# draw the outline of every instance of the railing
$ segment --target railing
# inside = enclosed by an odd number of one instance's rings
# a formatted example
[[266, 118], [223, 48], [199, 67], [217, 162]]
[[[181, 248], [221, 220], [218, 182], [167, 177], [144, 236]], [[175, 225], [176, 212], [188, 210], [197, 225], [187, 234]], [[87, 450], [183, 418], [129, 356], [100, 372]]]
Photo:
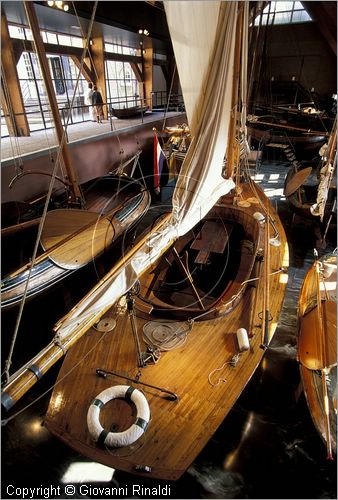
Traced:
[[[16, 114], [16, 116], [26, 115], [29, 126], [31, 131], [39, 131], [54, 128], [54, 122], [47, 102], [37, 103], [25, 105], [25, 113]], [[58, 101], [58, 107], [63, 126], [70, 125], [75, 123], [91, 121], [92, 117], [89, 111], [89, 106], [83, 104], [83, 96], [75, 97], [75, 103], [77, 99], [78, 104], [72, 107], [70, 114], [70, 103], [66, 100], [62, 101]], [[184, 111], [184, 103], [181, 95], [172, 95], [168, 106], [167, 99], [167, 91], [153, 93], [151, 101], [147, 107], [152, 107], [154, 111]], [[143, 100], [138, 96], [132, 96], [124, 99], [113, 98], [102, 105], [107, 109], [108, 118], [111, 124], [111, 129], [113, 130], [112, 120], [114, 117], [112, 113], [112, 108], [123, 109], [138, 106], [142, 107], [147, 105], [147, 101]], [[5, 118], [9, 115], [5, 115], [2, 109], [1, 116], [1, 137], [8, 137], [9, 133], [7, 128]], [[144, 114], [142, 112], [142, 123]]]
[[153, 110], [160, 109], [168, 109], [168, 111], [183, 111], [185, 110], [183, 98], [182, 94], [170, 94], [170, 98], [168, 99], [168, 91], [158, 91], [152, 93], [152, 106]]

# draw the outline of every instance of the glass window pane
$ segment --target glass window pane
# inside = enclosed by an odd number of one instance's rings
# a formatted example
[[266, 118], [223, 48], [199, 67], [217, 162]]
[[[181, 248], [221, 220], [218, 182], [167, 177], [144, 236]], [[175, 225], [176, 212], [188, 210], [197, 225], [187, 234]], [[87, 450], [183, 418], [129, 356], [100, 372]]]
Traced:
[[25, 33], [27, 41], [28, 40], [33, 40], [33, 36], [31, 30], [29, 29], [25, 29]]
[[30, 56], [30, 57], [32, 61], [33, 67], [33, 71], [35, 75], [36, 78], [38, 78], [42, 79], [42, 74], [41, 76], [40, 68], [37, 57], [35, 53], [31, 53]]
[[275, 11], [278, 12], [292, 11], [294, 2], [290, 1], [278, 1], [273, 3], [275, 3]]
[[47, 42], [50, 43], [54, 44], [58, 44], [57, 38], [55, 34], [51, 33], [48, 32], [47, 35]]
[[23, 28], [17, 26], [9, 25], [8, 28], [10, 37], [15, 38], [24, 39], [25, 37], [25, 36]]
[[107, 52], [112, 53], [114, 52], [113, 47], [113, 45], [108, 43], [105, 43], [105, 49], [103, 49]]
[[71, 42], [72, 46], [77, 47], [83, 48], [84, 44], [82, 39], [79, 37], [71, 37]]
[[311, 21], [311, 18], [305, 10], [301, 11], [296, 11], [293, 13], [292, 22], [295, 23], [300, 22], [304, 22]]
[[274, 17], [274, 24], [283, 24], [290, 23], [291, 17], [291, 12], [288, 12], [284, 13], [276, 13]]
[[71, 40], [70, 36], [62, 35], [58, 35], [59, 44], [62, 45], [67, 46], [71, 46]]

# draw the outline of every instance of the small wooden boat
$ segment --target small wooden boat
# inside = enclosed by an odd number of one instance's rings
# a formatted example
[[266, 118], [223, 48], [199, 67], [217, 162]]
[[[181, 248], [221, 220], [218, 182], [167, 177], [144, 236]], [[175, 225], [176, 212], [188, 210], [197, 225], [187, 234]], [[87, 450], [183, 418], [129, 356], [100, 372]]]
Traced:
[[[2, 405], [9, 410], [45, 372], [68, 351], [52, 394], [45, 422], [51, 432], [81, 453], [95, 460], [121, 470], [158, 479], [176, 480], [181, 476], [216, 430], [250, 379], [268, 347], [277, 326], [287, 281], [288, 247], [283, 227], [269, 200], [246, 173], [247, 145], [245, 135], [245, 116], [244, 101], [238, 98], [247, 79], [241, 64], [246, 58], [249, 11], [249, 2], [196, 2], [192, 22], [186, 24], [183, 37], [179, 22], [190, 20], [189, 2], [165, 2], [165, 8], [177, 59], [181, 86], [184, 91], [188, 120], [193, 138], [178, 177], [172, 201], [173, 209], [153, 225], [78, 304], [54, 326], [55, 336], [46, 348], [11, 377], [3, 388]], [[157, 293], [162, 277], [168, 285], [172, 275], [180, 293], [176, 296], [164, 289]], [[204, 45], [196, 44], [196, 28], [206, 25]], [[188, 59], [193, 64], [190, 68], [184, 63]], [[175, 260], [176, 267], [172, 273], [170, 268]], [[199, 268], [194, 273], [192, 262]], [[167, 258], [158, 261], [166, 252]]]
[[[25, 301], [36, 296], [99, 256], [128, 228], [138, 221], [148, 208], [150, 203], [150, 196], [142, 184], [131, 178], [109, 175], [95, 179], [80, 187], [77, 175], [67, 143], [65, 131], [61, 122], [53, 85], [48, 67], [48, 63], [34, 7], [30, 2], [24, 2], [26, 15], [32, 34], [55, 125], [55, 130], [59, 144], [58, 155], [54, 164], [53, 172], [21, 171], [12, 179], [11, 184], [28, 174], [39, 174], [51, 176], [51, 183], [47, 195], [42, 194], [39, 201], [44, 200], [41, 221], [38, 216], [31, 220], [27, 220], [6, 228], [2, 233], [2, 244], [6, 249], [1, 286], [1, 307], [5, 308], [20, 303], [21, 312]], [[51, 205], [52, 193], [55, 198], [55, 203], [64, 206], [65, 198], [68, 205], [82, 208], [48, 210]], [[25, 212], [28, 218], [33, 213], [26, 204], [14, 205], [17, 213]], [[66, 189], [57, 197], [54, 180], [61, 181]], [[57, 175], [61, 163], [64, 164], [67, 176], [65, 181]], [[10, 209], [14, 206], [6, 205]]]
[[[189, 253], [187, 261], [195, 261], [201, 269], [188, 275], [179, 265], [174, 270], [172, 247], [163, 260], [141, 279], [140, 293], [134, 295], [130, 294], [115, 307], [109, 310], [68, 353], [60, 371], [44, 423], [52, 433], [83, 455], [117, 469], [159, 479], [176, 480], [181, 476], [214, 433], [239, 396], [264, 355], [264, 289], [265, 285], [262, 260], [267, 258], [265, 251], [269, 247], [271, 272], [268, 278], [271, 301], [267, 318], [269, 343], [276, 327], [283, 300], [286, 283], [287, 245], [283, 228], [278, 217], [259, 188], [249, 183], [242, 185], [242, 204], [236, 205], [231, 195], [221, 198], [212, 211], [196, 230], [176, 242], [174, 247], [183, 266], [185, 252]], [[121, 448], [100, 446], [88, 432], [87, 413], [93, 400], [104, 390], [120, 384], [142, 390], [150, 408], [151, 419], [144, 435], [135, 443]], [[105, 429], [114, 429], [114, 433], [127, 433], [136, 418], [135, 408], [128, 397], [108, 402], [101, 411], [101, 422]], [[260, 203], [269, 208], [271, 220], [269, 224], [272, 236], [278, 237], [278, 246], [266, 242], [266, 227], [255, 214], [260, 210]], [[208, 274], [208, 288], [203, 290], [198, 272]], [[246, 351], [241, 352], [243, 328], [248, 332]], [[210, 237], [207, 246], [204, 237], [203, 227]], [[68, 373], [72, 373], [72, 384], [68, 380]], [[155, 290], [162, 281], [162, 288]], [[168, 287], [175, 291], [168, 294]], [[195, 287], [198, 297], [192, 292]]]
[[111, 114], [116, 117], [120, 119], [125, 119], [131, 117], [142, 115], [142, 116], [148, 111], [148, 107], [146, 106], [131, 106], [133, 107], [119, 108], [115, 108], [111, 107]]
[[326, 444], [328, 459], [336, 453], [337, 445], [337, 254], [329, 254], [314, 262], [305, 277], [300, 294], [299, 303], [299, 325], [298, 354], [302, 382], [308, 406], [315, 426], [320, 436]]
[[327, 141], [334, 121], [332, 117], [327, 116], [324, 112], [320, 112], [311, 107], [307, 107], [308, 112], [306, 113], [299, 103], [299, 108], [280, 106], [264, 106], [260, 105], [255, 107], [252, 114], [248, 115], [248, 133], [254, 143], [270, 143], [288, 146], [292, 145], [296, 152], [303, 157], [308, 154], [313, 156], [313, 151], [318, 151], [323, 144]]
[[[73, 209], [60, 209], [48, 211], [41, 236], [38, 255], [32, 267], [29, 261], [34, 247], [37, 234], [37, 225], [25, 227], [22, 231], [8, 234], [2, 237], [2, 245], [7, 249], [2, 268], [4, 275], [1, 284], [1, 305], [2, 309], [12, 306], [20, 302], [24, 294], [28, 300], [39, 295], [96, 258], [109, 248], [113, 242], [142, 217], [150, 205], [150, 194], [140, 182], [126, 176], [118, 176], [109, 175], [91, 181], [83, 186], [87, 210]], [[24, 239], [25, 245], [21, 245]]]
[[308, 154], [313, 156], [313, 153], [318, 151], [323, 144], [327, 141], [328, 135], [325, 131], [310, 132], [304, 129], [297, 131], [286, 125], [280, 124], [280, 125], [264, 121], [253, 122], [248, 122], [248, 132], [254, 147], [256, 144], [265, 144], [274, 143], [287, 145], [292, 144], [298, 154]]

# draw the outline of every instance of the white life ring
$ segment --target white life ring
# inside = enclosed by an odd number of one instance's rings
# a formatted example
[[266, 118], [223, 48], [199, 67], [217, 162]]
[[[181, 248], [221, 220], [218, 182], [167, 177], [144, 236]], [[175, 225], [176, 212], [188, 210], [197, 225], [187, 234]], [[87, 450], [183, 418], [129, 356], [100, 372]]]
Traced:
[[[149, 422], [150, 416], [150, 412], [148, 403], [143, 393], [133, 387], [125, 385], [118, 385], [109, 388], [101, 392], [93, 401], [88, 409], [87, 418], [87, 423], [89, 431], [94, 440], [110, 447], [120, 447], [127, 446], [131, 444], [141, 437], [141, 435], [145, 432]], [[122, 398], [129, 399], [134, 402], [137, 410], [137, 414], [135, 422], [129, 428], [122, 432], [111, 432], [105, 431], [101, 425], [99, 418], [101, 408], [109, 401], [116, 398]]]

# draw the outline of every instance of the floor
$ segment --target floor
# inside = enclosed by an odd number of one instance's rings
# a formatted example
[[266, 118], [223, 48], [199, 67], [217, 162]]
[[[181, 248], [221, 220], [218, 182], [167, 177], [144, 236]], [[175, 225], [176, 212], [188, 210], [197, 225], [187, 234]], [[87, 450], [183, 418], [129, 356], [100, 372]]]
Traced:
[[[181, 113], [170, 111], [166, 113], [163, 111], [156, 111], [152, 112], [148, 112], [142, 116], [131, 117], [127, 119], [119, 119], [112, 117], [100, 123], [89, 121], [67, 125], [67, 142], [70, 143], [81, 140], [87, 140], [93, 137], [143, 123], [148, 123], [163, 118], [164, 122], [166, 117], [174, 116]], [[7, 137], [1, 138], [1, 161], [11, 158], [20, 158], [27, 154], [50, 148], [57, 145], [57, 138], [54, 128], [40, 131], [33, 131], [29, 137]]]
[[[270, 160], [262, 163], [253, 175], [263, 187], [277, 208], [286, 230], [290, 248], [290, 263], [288, 288], [278, 329], [261, 365], [225, 420], [192, 465], [176, 483], [156, 482], [119, 472], [89, 461], [52, 436], [43, 425], [43, 417], [48, 405], [49, 392], [56, 378], [59, 365], [55, 365], [48, 373], [17, 406], [13, 414], [3, 415], [2, 440], [2, 487], [1, 498], [167, 498], [257, 498], [276, 499], [283, 498], [304, 499], [337, 498], [337, 461], [327, 461], [325, 448], [312, 423], [300, 385], [300, 377], [296, 359], [297, 327], [296, 307], [300, 287], [306, 272], [312, 262], [315, 239], [312, 223], [303, 219], [293, 218], [283, 194], [283, 182], [290, 164]], [[46, 344], [49, 339], [49, 331], [64, 309], [83, 292], [75, 280], [66, 290], [61, 288], [57, 299], [47, 295], [28, 308], [23, 319], [23, 332], [18, 340], [18, 354]], [[3, 340], [10, 336], [15, 320], [14, 312], [3, 316]], [[334, 249], [336, 234], [329, 235], [327, 249]], [[88, 276], [87, 286], [96, 277]]]

